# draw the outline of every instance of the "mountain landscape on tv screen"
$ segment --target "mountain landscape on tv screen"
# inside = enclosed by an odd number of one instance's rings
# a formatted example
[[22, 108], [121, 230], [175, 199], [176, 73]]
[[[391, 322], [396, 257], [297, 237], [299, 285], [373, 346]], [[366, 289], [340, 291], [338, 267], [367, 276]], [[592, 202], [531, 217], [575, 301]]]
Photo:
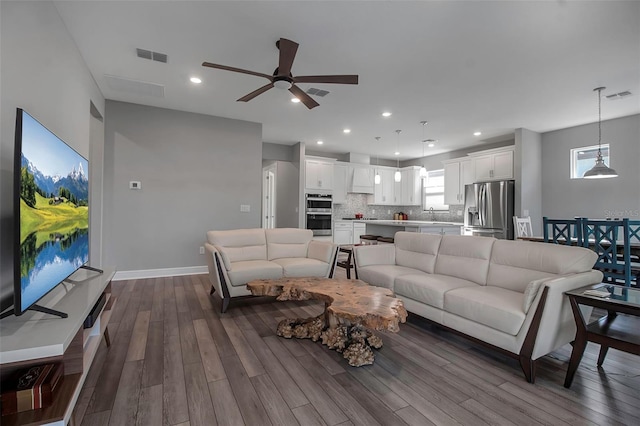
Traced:
[[87, 161], [78, 156], [77, 165], [72, 167], [65, 176], [44, 174], [26, 157], [22, 154], [20, 184], [20, 270], [22, 294], [21, 305], [24, 310], [37, 300], [51, 288], [63, 280], [88, 261], [88, 229], [89, 207], [88, 203], [89, 183], [82, 163]]

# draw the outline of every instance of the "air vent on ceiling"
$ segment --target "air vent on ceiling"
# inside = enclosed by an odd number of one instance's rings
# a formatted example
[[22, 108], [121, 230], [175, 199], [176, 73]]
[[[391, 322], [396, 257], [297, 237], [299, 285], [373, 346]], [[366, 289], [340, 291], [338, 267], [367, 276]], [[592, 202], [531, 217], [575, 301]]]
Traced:
[[624, 91], [616, 93], [610, 95], [606, 95], [605, 98], [608, 100], [612, 100], [621, 99], [629, 96], [633, 94], [629, 91], [627, 90], [625, 91]]
[[164, 86], [159, 84], [152, 83], [134, 80], [105, 74], [104, 76], [108, 86], [113, 90], [143, 95], [158, 97], [164, 98]]
[[137, 56], [144, 59], [153, 60], [158, 62], [167, 63], [169, 57], [165, 54], [144, 49], [137, 48], [136, 51], [137, 52]]
[[323, 97], [330, 93], [328, 91], [315, 88], [311, 88], [306, 91], [307, 95], [308, 94], [320, 97]]

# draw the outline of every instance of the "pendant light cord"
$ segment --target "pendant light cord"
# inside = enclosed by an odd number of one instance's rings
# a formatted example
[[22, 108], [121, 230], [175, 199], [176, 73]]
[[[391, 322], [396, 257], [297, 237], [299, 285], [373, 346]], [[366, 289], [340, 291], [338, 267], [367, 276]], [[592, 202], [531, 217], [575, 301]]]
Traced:
[[601, 92], [602, 88], [598, 88], [597, 90], [596, 88], [598, 95], [598, 118], [599, 116], [598, 123], [598, 130], [599, 134], [598, 143], [598, 156], [601, 157]]

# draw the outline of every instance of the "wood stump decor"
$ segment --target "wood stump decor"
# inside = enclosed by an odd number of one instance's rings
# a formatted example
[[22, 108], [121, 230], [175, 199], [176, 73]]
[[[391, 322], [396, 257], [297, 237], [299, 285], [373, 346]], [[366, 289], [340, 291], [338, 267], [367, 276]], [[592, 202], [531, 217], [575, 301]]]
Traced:
[[315, 342], [321, 340], [322, 344], [343, 354], [351, 366], [357, 367], [372, 364], [374, 360], [373, 348], [377, 349], [382, 347], [382, 339], [370, 330], [399, 332], [399, 324], [406, 321], [407, 313], [401, 300], [394, 297], [390, 289], [372, 286], [358, 280], [319, 278], [282, 278], [273, 280], [255, 280], [248, 283], [247, 288], [256, 296], [275, 296], [278, 301], [299, 300], [320, 300], [325, 302], [325, 312], [319, 316], [305, 319], [286, 319], [280, 322], [277, 329], [277, 335], [286, 338], [308, 338]]

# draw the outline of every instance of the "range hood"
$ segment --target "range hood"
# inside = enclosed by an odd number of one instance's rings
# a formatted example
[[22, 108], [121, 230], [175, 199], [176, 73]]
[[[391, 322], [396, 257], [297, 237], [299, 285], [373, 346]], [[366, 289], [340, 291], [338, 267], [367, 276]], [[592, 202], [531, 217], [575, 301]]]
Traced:
[[347, 177], [347, 192], [353, 193], [374, 194], [374, 169], [369, 165], [350, 164], [348, 168]]

